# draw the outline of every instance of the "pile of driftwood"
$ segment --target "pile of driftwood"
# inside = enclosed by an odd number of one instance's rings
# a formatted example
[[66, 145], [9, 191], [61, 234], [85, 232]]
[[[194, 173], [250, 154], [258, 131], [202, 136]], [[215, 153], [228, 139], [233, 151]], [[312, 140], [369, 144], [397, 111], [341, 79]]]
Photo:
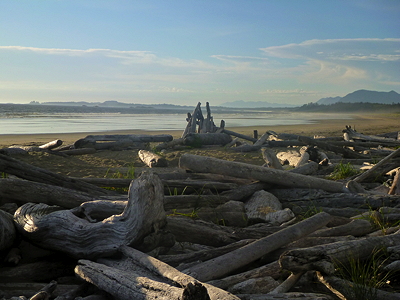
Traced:
[[[227, 130], [222, 126], [216, 129], [209, 112], [205, 121], [198, 106], [188, 118], [188, 127], [178, 144], [168, 136], [90, 136], [76, 142], [73, 147], [59, 151], [60, 145], [40, 148], [59, 153], [81, 149], [108, 149], [111, 142], [117, 147], [139, 147], [138, 155], [150, 168], [134, 180], [116, 179], [71, 178], [36, 167], [15, 159], [13, 150], [2, 149], [0, 156], [0, 171], [9, 175], [0, 180], [0, 250], [2, 261], [0, 269], [0, 297], [24, 296], [33, 299], [276, 299], [357, 299], [356, 291], [360, 284], [338, 276], [338, 269], [346, 268], [353, 261], [367, 261], [379, 248], [387, 251], [381, 272], [394, 273], [400, 271], [400, 174], [400, 142], [396, 135], [376, 136], [361, 135], [347, 126], [342, 137], [316, 138], [267, 132], [261, 136], [247, 137]], [[232, 151], [261, 151], [266, 165], [260, 166], [189, 154], [180, 155], [179, 169], [170, 173], [157, 172], [158, 168], [168, 165], [162, 156], [133, 143], [157, 142], [160, 150], [175, 147], [184, 139], [190, 137], [204, 146], [214, 140], [221, 140], [221, 135], [230, 137], [220, 144]], [[334, 169], [335, 165], [349, 163], [363, 170], [344, 180], [332, 180], [327, 177]], [[363, 299], [400, 299], [399, 288], [386, 289], [364, 288], [370, 294]], [[109, 191], [106, 186], [130, 186], [127, 195]], [[193, 130], [197, 125], [206, 131]]]

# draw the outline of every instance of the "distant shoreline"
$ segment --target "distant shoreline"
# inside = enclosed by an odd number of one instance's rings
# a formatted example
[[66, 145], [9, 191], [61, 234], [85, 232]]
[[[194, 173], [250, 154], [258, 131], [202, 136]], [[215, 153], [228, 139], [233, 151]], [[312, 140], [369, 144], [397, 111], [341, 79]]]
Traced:
[[[375, 134], [400, 131], [400, 121], [397, 115], [383, 114], [368, 114], [364, 115], [355, 115], [350, 119], [315, 119], [313, 124], [291, 125], [263, 126], [256, 126], [228, 127], [226, 129], [247, 135], [252, 136], [255, 129], [260, 134], [270, 130], [280, 133], [291, 133], [312, 136], [316, 135], [335, 136], [341, 136], [342, 132], [346, 125], [350, 125], [360, 133], [369, 134]], [[182, 135], [184, 128], [180, 130], [119, 130], [96, 132], [64, 133], [34, 134], [6, 134], [0, 135], [0, 147], [7, 147], [13, 145], [42, 144], [59, 139], [63, 141], [64, 145], [72, 144], [77, 140], [88, 135], [121, 134], [144, 134], [148, 135], [163, 134], [171, 134], [175, 139]]]

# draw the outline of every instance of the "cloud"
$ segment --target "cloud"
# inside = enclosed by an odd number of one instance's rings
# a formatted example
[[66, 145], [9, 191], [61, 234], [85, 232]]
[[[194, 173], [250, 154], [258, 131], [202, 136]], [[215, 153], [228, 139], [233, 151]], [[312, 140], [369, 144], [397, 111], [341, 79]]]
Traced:
[[310, 40], [297, 44], [289, 44], [281, 46], [276, 46], [259, 49], [264, 52], [267, 57], [271, 59], [275, 58], [282, 61], [297, 63], [292, 69], [297, 75], [303, 75], [299, 78], [302, 82], [313, 80], [319, 82], [323, 81], [333, 83], [355, 83], [348, 80], [380, 80], [383, 78], [393, 78], [400, 68], [400, 39], [393, 38], [381, 39], [339, 39], [317, 40]]

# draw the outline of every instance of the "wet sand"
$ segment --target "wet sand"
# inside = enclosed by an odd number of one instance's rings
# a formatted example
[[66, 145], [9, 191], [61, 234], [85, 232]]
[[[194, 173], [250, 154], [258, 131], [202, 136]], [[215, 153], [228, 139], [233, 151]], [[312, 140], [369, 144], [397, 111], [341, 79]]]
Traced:
[[[369, 134], [375, 134], [400, 131], [400, 119], [398, 115], [380, 114], [366, 114], [362, 115], [355, 115], [350, 119], [326, 119], [314, 120], [315, 124], [287, 125], [272, 126], [230, 127], [225, 127], [231, 131], [251, 136], [256, 129], [260, 135], [271, 130], [277, 133], [291, 133], [312, 136], [316, 135], [333, 136], [340, 136], [346, 125], [350, 125], [360, 133]], [[184, 128], [181, 130], [170, 130], [166, 131], [162, 130], [155, 131], [135, 130], [110, 131], [100, 132], [64, 133], [38, 134], [9, 134], [0, 135], [0, 147], [15, 145], [43, 144], [58, 139], [62, 140], [64, 145], [74, 143], [75, 141], [88, 135], [119, 134], [145, 134], [149, 135], [162, 134], [171, 134], [175, 139], [182, 135]]]

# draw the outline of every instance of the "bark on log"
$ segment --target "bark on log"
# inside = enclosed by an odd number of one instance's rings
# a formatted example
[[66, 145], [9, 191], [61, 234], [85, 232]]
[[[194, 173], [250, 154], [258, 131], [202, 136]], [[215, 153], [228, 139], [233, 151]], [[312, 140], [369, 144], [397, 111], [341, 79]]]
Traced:
[[325, 190], [331, 192], [345, 192], [346, 190], [342, 183], [308, 176], [299, 174], [291, 173], [280, 170], [273, 169], [260, 166], [256, 166], [244, 163], [225, 161], [225, 160], [202, 156], [192, 155], [187, 153], [182, 155], [179, 161], [180, 168], [191, 170], [197, 172], [201, 172], [231, 175], [242, 178], [249, 178], [275, 184], [286, 186], [297, 187], [316, 188]]
[[0, 251], [6, 250], [10, 248], [13, 245], [16, 238], [16, 230], [14, 226], [13, 220], [13, 216], [10, 214], [2, 210], [0, 210]]
[[18, 177], [36, 182], [39, 182], [63, 187], [85, 192], [95, 196], [106, 195], [114, 194], [114, 193], [100, 188], [82, 181], [74, 179], [69, 178], [69, 177], [40, 168], [1, 154], [0, 155], [0, 171], [3, 172], [14, 175]]
[[320, 271], [326, 274], [333, 274], [335, 271], [335, 264], [339, 263], [346, 266], [351, 260], [363, 260], [369, 257], [375, 249], [392, 246], [400, 243], [400, 234], [393, 234], [380, 237], [370, 237], [358, 240], [340, 242], [301, 249], [297, 249], [289, 250], [280, 257], [280, 263], [283, 268], [295, 272], [300, 272], [312, 270]]
[[151, 168], [156, 167], [167, 167], [168, 165], [167, 160], [163, 157], [161, 156], [146, 150], [139, 150], [138, 153], [139, 158], [148, 166]]
[[14, 219], [21, 234], [34, 243], [44, 248], [60, 251], [77, 258], [106, 256], [115, 253], [119, 246], [126, 244], [134, 246], [140, 244], [144, 237], [154, 231], [156, 232], [165, 225], [166, 219], [165, 212], [163, 208], [163, 184], [156, 174], [144, 173], [141, 177], [134, 181], [130, 187], [128, 203], [122, 215], [114, 215], [98, 223], [91, 223], [74, 215], [72, 211], [62, 210], [58, 207], [52, 207], [42, 204], [35, 205], [30, 203], [21, 206], [14, 215]]
[[281, 247], [311, 233], [320, 228], [328, 223], [331, 217], [325, 213], [319, 213], [310, 218], [282, 230], [276, 233], [258, 240], [248, 245], [221, 256], [205, 262], [188, 269], [185, 273], [189, 274], [201, 281], [207, 281], [220, 278], [229, 273], [240, 268]]
[[5, 201], [16, 202], [22, 205], [28, 202], [37, 203], [44, 203], [48, 205], [57, 205], [66, 208], [72, 208], [78, 206], [84, 202], [91, 201], [95, 198], [87, 193], [74, 190], [67, 188], [36, 182], [25, 180], [9, 178], [0, 179], [0, 204]]

